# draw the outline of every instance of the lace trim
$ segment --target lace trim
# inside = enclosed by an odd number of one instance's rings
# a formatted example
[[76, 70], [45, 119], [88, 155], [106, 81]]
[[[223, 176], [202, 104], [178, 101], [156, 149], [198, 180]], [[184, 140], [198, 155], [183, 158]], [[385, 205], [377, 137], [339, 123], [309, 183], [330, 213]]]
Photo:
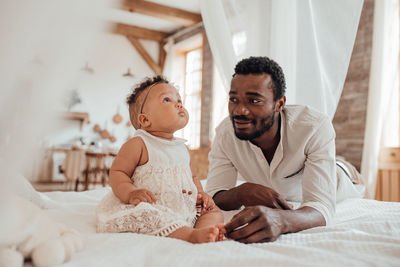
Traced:
[[187, 225], [185, 225], [179, 224], [181, 223], [178, 223], [171, 225], [163, 229], [158, 233], [157, 232], [156, 236], [160, 236], [165, 237], [169, 235], [174, 232], [180, 228], [181, 228]]
[[102, 201], [96, 210], [97, 216], [97, 232], [119, 233], [124, 232], [130, 232], [160, 236], [166, 236], [184, 226], [192, 227], [197, 218], [196, 212], [190, 216], [187, 217], [182, 214], [177, 213], [165, 206], [143, 202], [136, 206], [123, 204], [110, 192]]

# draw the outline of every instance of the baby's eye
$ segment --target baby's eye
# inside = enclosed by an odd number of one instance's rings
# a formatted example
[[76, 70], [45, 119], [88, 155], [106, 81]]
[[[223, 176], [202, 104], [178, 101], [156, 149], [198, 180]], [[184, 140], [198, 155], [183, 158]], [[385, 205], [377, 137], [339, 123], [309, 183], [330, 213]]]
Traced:
[[163, 100], [163, 102], [171, 102], [171, 99], [169, 97], [165, 97]]

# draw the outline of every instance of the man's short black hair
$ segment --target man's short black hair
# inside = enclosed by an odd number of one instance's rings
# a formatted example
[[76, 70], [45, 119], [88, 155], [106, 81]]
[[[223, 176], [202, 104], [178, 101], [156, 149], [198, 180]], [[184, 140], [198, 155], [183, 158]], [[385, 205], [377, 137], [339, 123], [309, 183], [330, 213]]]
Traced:
[[280, 66], [273, 60], [267, 57], [250, 57], [242, 60], [235, 65], [235, 72], [233, 75], [233, 77], [238, 74], [242, 75], [253, 74], [268, 74], [271, 76], [273, 83], [272, 89], [274, 94], [274, 101], [278, 100], [285, 95], [286, 86], [284, 74]]

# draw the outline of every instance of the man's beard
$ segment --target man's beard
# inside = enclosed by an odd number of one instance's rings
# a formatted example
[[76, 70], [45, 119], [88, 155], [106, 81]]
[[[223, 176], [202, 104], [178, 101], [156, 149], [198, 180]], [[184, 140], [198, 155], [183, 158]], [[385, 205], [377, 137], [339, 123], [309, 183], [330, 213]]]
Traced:
[[[241, 133], [237, 132], [236, 127], [235, 129], [234, 119], [248, 119], [244, 116], [231, 116], [231, 119], [235, 133], [236, 137], [240, 139], [241, 140], [252, 140], [257, 138], [261, 136], [270, 129], [273, 125], [275, 121], [275, 112], [272, 112], [274, 113], [270, 116], [265, 117], [260, 120], [260, 127], [256, 127], [255, 131], [251, 133]], [[256, 121], [252, 120], [251, 123], [256, 124]]]

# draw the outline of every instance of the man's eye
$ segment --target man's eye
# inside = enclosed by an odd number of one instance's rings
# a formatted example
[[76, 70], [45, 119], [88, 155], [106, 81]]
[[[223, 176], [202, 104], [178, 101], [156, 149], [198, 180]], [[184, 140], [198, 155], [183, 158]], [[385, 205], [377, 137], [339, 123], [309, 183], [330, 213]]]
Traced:
[[169, 97], [165, 97], [163, 100], [163, 102], [171, 102], [170, 98]]
[[232, 103], [237, 103], [237, 98], [231, 97], [230, 96], [229, 101]]
[[258, 99], [251, 99], [250, 98], [249, 103], [254, 104], [260, 103], [262, 101]]

